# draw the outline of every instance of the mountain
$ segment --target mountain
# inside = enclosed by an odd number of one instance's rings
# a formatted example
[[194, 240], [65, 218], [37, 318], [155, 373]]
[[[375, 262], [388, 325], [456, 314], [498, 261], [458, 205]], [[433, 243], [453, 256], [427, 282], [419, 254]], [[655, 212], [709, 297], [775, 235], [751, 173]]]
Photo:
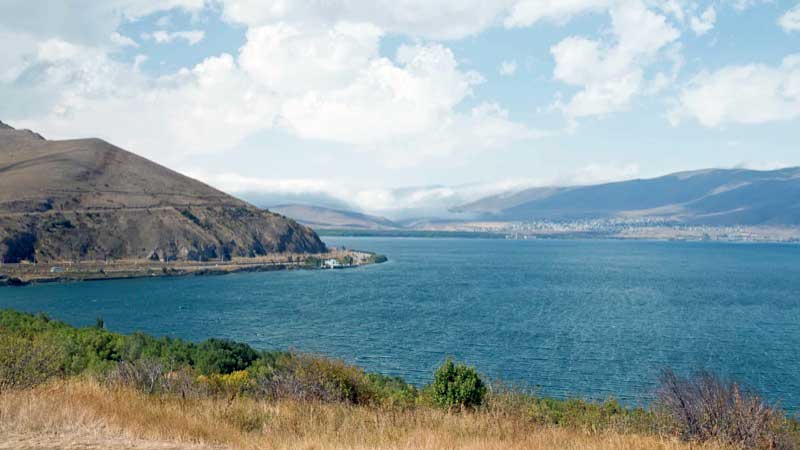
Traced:
[[234, 256], [256, 256], [276, 252], [323, 252], [327, 248], [311, 229], [277, 214], [270, 213], [99, 139], [52, 141], [28, 130], [16, 130], [0, 121], [0, 255], [4, 262], [124, 259], [184, 260], [228, 259]]
[[541, 187], [537, 188], [531, 188], [520, 191], [510, 191], [482, 198], [467, 204], [453, 208], [453, 212], [473, 214], [485, 214], [489, 215], [502, 213], [503, 211], [520, 205], [549, 197], [555, 194], [571, 188], [561, 187]]
[[477, 214], [495, 220], [573, 220], [597, 218], [626, 218], [647, 217], [668, 219], [690, 224], [723, 225], [800, 225], [800, 168], [786, 168], [781, 170], [761, 171], [738, 169], [713, 169], [676, 173], [652, 179], [641, 179], [587, 186], [536, 188], [486, 198], [457, 208], [460, 212]]
[[369, 215], [351, 211], [317, 206], [298, 204], [286, 204], [268, 208], [272, 211], [294, 218], [301, 223], [320, 229], [348, 229], [371, 230], [394, 230], [402, 228], [402, 226], [383, 217]]

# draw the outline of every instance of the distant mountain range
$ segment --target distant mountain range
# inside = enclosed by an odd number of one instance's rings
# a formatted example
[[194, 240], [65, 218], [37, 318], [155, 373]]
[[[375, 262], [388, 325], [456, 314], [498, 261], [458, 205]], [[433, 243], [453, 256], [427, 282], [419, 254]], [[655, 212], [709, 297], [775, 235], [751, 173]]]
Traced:
[[535, 188], [488, 197], [453, 209], [458, 212], [474, 214], [484, 219], [508, 221], [533, 220], [568, 220], [606, 218], [630, 218], [653, 217], [673, 220], [688, 224], [727, 225], [800, 225], [800, 168], [787, 168], [773, 171], [759, 171], [740, 169], [713, 169], [676, 173], [652, 179], [641, 179], [587, 186]]
[[540, 187], [502, 193], [486, 197], [451, 209], [448, 217], [422, 214], [417, 217], [394, 220], [349, 210], [345, 207], [334, 208], [304, 204], [285, 204], [269, 209], [294, 218], [302, 223], [321, 229], [387, 230], [469, 229], [474, 225], [481, 228], [483, 222], [499, 223], [542, 220], [546, 221], [565, 222], [592, 219], [624, 219], [637, 220], [649, 218], [691, 225], [729, 226], [734, 225], [761, 226], [800, 226], [800, 167], [763, 171], [740, 169], [712, 169], [675, 173], [651, 179], [640, 179], [584, 186]]
[[10, 263], [25, 261], [60, 261], [122, 259], [181, 260], [226, 259], [237, 256], [258, 256], [276, 252], [316, 253], [326, 251], [325, 246], [314, 231], [282, 216], [265, 211], [204, 184], [98, 139], [51, 141], [29, 130], [16, 130], [0, 121], [0, 261]]
[[319, 229], [341, 229], [364, 230], [392, 230], [403, 229], [402, 225], [383, 217], [369, 215], [352, 211], [336, 209], [325, 207], [300, 204], [287, 204], [270, 207], [268, 210], [293, 218], [303, 224]]

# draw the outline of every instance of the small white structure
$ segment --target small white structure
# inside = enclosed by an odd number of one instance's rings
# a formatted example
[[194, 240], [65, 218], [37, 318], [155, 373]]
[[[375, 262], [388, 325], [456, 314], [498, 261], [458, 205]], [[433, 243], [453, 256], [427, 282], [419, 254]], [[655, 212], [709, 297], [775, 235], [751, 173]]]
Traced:
[[337, 268], [341, 266], [341, 265], [337, 259], [331, 258], [332, 259], [328, 259], [323, 262], [323, 267], [329, 269]]
[[62, 273], [66, 270], [62, 267], [58, 266], [54, 266], [50, 268], [50, 273]]

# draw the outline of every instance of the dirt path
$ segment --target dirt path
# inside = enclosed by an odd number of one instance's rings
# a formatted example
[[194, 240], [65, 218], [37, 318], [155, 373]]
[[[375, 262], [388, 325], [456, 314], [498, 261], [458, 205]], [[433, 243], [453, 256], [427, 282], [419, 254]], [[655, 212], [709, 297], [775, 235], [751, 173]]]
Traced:
[[83, 432], [67, 432], [49, 433], [45, 431], [41, 433], [11, 433], [0, 438], [0, 449], [5, 450], [73, 450], [129, 450], [218, 450], [227, 449], [228, 447], [182, 444], [117, 436], [104, 433], [91, 434]]

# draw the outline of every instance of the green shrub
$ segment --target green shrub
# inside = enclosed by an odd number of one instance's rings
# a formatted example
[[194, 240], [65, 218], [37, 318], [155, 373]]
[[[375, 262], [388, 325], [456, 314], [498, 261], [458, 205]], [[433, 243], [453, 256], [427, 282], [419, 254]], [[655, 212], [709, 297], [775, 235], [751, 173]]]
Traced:
[[124, 344], [124, 336], [113, 334], [101, 329], [95, 328], [85, 328], [79, 334], [79, 340], [82, 348], [87, 349], [89, 353], [95, 355], [99, 361], [121, 361], [122, 355]]
[[375, 264], [380, 264], [388, 261], [388, 258], [384, 255], [376, 254], [372, 254], [369, 259], [368, 261]]
[[208, 339], [197, 346], [194, 357], [195, 368], [201, 373], [205, 375], [218, 374], [226, 374], [247, 369], [259, 356], [257, 352], [247, 344], [221, 339]]
[[322, 262], [323, 262], [321, 258], [313, 256], [310, 256], [305, 258], [304, 263], [305, 266], [311, 268], [318, 268], [322, 266]]
[[433, 399], [438, 406], [448, 409], [457, 408], [473, 408], [482, 404], [486, 391], [486, 387], [474, 368], [461, 363], [455, 364], [451, 359], [447, 359], [435, 372], [433, 386]]
[[590, 432], [597, 432], [602, 430], [613, 429], [620, 432], [654, 432], [659, 430], [659, 424], [656, 416], [640, 408], [625, 408], [614, 399], [609, 399], [604, 402], [596, 402], [573, 398], [564, 400], [549, 398], [532, 398], [529, 404], [528, 414], [534, 422], [547, 425], [554, 425], [575, 428]]
[[375, 373], [366, 374], [366, 380], [370, 386], [375, 398], [382, 406], [392, 408], [396, 407], [403, 408], [414, 407], [419, 393], [413, 385], [406, 383], [401, 377], [392, 377]]
[[199, 218], [193, 214], [190, 210], [186, 209], [184, 209], [180, 211], [182, 215], [193, 223], [199, 226], [203, 226]]
[[168, 337], [157, 338], [138, 332], [126, 337], [123, 352], [123, 360], [128, 361], [134, 361], [140, 359], [157, 359], [167, 366], [178, 367], [193, 364], [193, 355], [196, 345], [179, 339], [175, 339]]
[[287, 354], [275, 360], [274, 366], [267, 368], [262, 367], [256, 370], [261, 374], [256, 382], [258, 394], [273, 398], [283, 398], [327, 402], [338, 402], [356, 404], [370, 404], [376, 401], [376, 393], [362, 369], [347, 364], [341, 361], [318, 356]]
[[63, 374], [63, 366], [64, 358], [62, 348], [56, 344], [53, 340], [40, 338], [28, 339], [0, 333], [0, 393], [9, 390], [30, 388], [43, 383], [53, 377]]

